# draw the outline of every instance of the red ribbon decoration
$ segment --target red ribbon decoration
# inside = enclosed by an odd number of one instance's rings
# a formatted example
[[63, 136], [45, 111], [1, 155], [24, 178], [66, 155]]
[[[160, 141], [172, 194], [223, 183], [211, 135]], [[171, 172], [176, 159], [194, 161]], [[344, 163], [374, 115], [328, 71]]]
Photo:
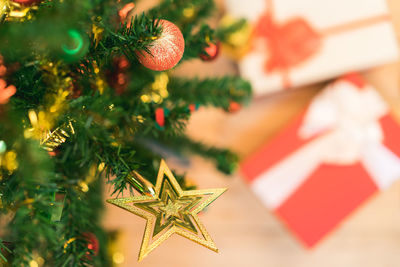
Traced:
[[300, 17], [289, 20], [285, 23], [279, 24], [274, 20], [271, 11], [267, 11], [263, 16], [261, 16], [256, 26], [255, 37], [262, 38], [267, 42], [267, 46], [270, 56], [265, 65], [266, 72], [280, 71], [283, 75], [283, 83], [286, 88], [291, 86], [288, 77], [288, 73], [289, 69], [298, 65], [307, 60], [317, 52], [322, 45], [322, 36], [310, 26], [310, 25], [305, 19]]
[[164, 127], [165, 125], [165, 117], [164, 108], [157, 108], [155, 111], [155, 118], [156, 122], [160, 127]]
[[268, 73], [278, 71], [282, 73], [282, 79], [284, 88], [289, 88], [291, 85], [288, 74], [290, 69], [299, 65], [307, 61], [321, 49], [324, 36], [363, 27], [381, 22], [390, 20], [390, 16], [386, 14], [364, 19], [346, 24], [336, 26], [320, 31], [316, 30], [309, 24], [307, 20], [301, 17], [295, 17], [279, 25], [273, 17], [273, 5], [272, 0], [267, 0], [267, 11], [259, 19], [256, 25], [254, 33], [254, 37], [266, 41], [269, 57], [265, 65], [265, 71]]

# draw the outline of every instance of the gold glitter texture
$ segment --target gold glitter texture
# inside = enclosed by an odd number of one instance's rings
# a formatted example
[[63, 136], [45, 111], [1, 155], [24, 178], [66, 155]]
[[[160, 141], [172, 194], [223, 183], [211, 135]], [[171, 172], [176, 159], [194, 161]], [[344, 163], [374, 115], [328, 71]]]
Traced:
[[139, 261], [146, 257], [150, 252], [175, 233], [217, 252], [219, 251], [206, 229], [199, 219], [197, 214], [219, 197], [226, 190], [225, 188], [215, 189], [183, 191], [163, 159], [162, 159], [160, 166], [155, 189], [156, 196], [151, 196], [147, 195], [131, 197], [111, 199], [106, 201], [110, 203], [122, 208], [146, 219], [147, 221], [141, 248], [139, 254]]

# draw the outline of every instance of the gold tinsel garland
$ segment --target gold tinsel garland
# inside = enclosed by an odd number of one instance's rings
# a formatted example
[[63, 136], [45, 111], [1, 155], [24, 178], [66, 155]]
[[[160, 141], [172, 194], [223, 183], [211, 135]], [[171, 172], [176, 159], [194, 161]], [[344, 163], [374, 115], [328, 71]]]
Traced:
[[42, 68], [44, 71], [44, 81], [52, 85], [53, 90], [49, 90], [49, 92], [45, 97], [45, 102], [49, 105], [41, 107], [40, 111], [30, 110], [28, 113], [30, 127], [25, 130], [24, 134], [25, 138], [32, 138], [40, 141], [40, 144], [49, 152], [53, 151], [60, 145], [66, 141], [71, 135], [75, 133], [72, 120], [69, 121], [54, 129], [56, 123], [60, 115], [65, 109], [67, 104], [67, 100], [70, 95], [72, 86], [72, 78], [68, 76], [66, 71], [61, 68], [59, 63], [49, 62], [43, 60]]
[[0, 22], [7, 21], [22, 21], [31, 19], [32, 17], [30, 13], [31, 10], [36, 10], [38, 6], [25, 6], [10, 0], [0, 0]]

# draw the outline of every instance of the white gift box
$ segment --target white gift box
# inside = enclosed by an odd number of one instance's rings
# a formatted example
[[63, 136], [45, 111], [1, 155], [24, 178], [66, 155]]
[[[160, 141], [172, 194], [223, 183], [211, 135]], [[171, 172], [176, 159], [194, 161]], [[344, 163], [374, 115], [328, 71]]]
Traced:
[[[367, 69], [376, 66], [398, 60], [398, 45], [385, 0], [258, 0], [226, 0], [228, 13], [236, 17], [243, 17], [249, 20], [255, 28], [255, 32], [259, 32], [261, 28], [266, 28], [252, 38], [252, 48], [239, 62], [240, 70], [243, 76], [251, 82], [256, 96], [281, 90], [301, 86], [336, 77], [348, 72]], [[265, 17], [267, 17], [272, 21], [271, 25], [266, 26]], [[294, 54], [295, 62], [290, 62]], [[315, 47], [310, 48], [306, 42]], [[276, 64], [277, 60], [284, 64]], [[276, 49], [271, 49], [272, 44]]]

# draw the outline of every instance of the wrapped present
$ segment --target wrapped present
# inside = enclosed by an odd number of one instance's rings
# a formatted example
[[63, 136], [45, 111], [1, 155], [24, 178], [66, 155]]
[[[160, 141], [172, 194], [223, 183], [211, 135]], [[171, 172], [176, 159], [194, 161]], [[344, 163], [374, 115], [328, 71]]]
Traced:
[[243, 76], [251, 81], [256, 96], [288, 88], [297, 87], [328, 79], [337, 77], [345, 73], [361, 70], [398, 60], [398, 47], [394, 30], [390, 18], [385, 0], [295, 0], [226, 0], [228, 13], [232, 16], [247, 18], [252, 24], [254, 29], [251, 41], [251, 49], [239, 62], [239, 67]]
[[344, 77], [331, 84], [314, 98], [308, 108], [285, 128], [276, 138], [266, 144], [258, 151], [242, 163], [241, 169], [252, 189], [265, 205], [274, 211], [295, 235], [308, 246], [312, 246], [334, 228], [347, 216], [375, 193], [389, 186], [400, 177], [400, 127], [389, 113], [388, 107], [373, 87], [365, 83], [359, 75], [353, 74]]

